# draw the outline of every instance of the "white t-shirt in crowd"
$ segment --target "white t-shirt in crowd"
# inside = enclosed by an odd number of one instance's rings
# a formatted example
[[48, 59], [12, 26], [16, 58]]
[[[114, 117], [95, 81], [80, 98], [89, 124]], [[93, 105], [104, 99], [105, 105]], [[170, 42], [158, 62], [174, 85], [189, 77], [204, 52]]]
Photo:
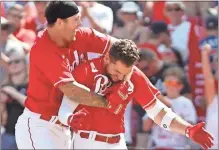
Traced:
[[211, 133], [214, 138], [214, 144], [212, 148], [210, 149], [218, 149], [218, 96], [219, 95], [215, 96], [211, 104], [207, 107], [206, 120], [206, 130]]
[[[88, 8], [88, 11], [91, 15], [101, 27], [105, 29], [107, 33], [108, 33], [112, 32], [113, 24], [113, 12], [111, 8], [101, 4], [97, 3], [96, 2], [93, 6], [93, 7]], [[87, 17], [84, 17], [82, 20], [82, 26], [85, 27], [89, 27], [93, 28], [92, 27]]]
[[[188, 140], [186, 136], [178, 134], [165, 130], [159, 126], [155, 124], [154, 124], [152, 128], [152, 139], [156, 146], [156, 147], [160, 147], [179, 148], [185, 148], [185, 147], [187, 144], [187, 140]], [[173, 99], [167, 98], [169, 101], [170, 99], [172, 111], [174, 112], [185, 120], [192, 123], [196, 123], [197, 121], [197, 116], [194, 105], [193, 104], [188, 98], [181, 96], [180, 97]]]
[[187, 62], [189, 54], [189, 40], [191, 27], [191, 23], [187, 21], [183, 21], [182, 23], [176, 26], [172, 26], [170, 23], [169, 27], [168, 27], [171, 32], [170, 32], [172, 43], [172, 47], [176, 48], [179, 51], [184, 62]]

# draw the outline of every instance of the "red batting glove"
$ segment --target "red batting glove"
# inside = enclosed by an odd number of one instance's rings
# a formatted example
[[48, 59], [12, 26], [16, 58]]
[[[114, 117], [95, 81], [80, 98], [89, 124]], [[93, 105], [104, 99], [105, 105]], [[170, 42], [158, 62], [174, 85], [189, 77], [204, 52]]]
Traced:
[[82, 109], [79, 111], [73, 114], [68, 117], [68, 125], [71, 126], [72, 129], [77, 133], [79, 128], [82, 127], [81, 123], [85, 116], [87, 116], [89, 114], [87, 110], [83, 108], [84, 109]]
[[124, 82], [119, 82], [121, 83], [118, 83], [112, 86], [106, 90], [105, 95], [106, 93], [106, 98], [108, 101], [108, 105], [107, 107], [108, 111], [114, 114], [119, 114], [124, 111], [122, 111], [124, 106], [123, 105], [124, 99], [125, 101], [128, 97], [128, 92], [129, 84], [128, 82], [122, 83]]
[[196, 125], [187, 127], [186, 132], [186, 136], [188, 137], [199, 144], [205, 149], [211, 148], [213, 146], [213, 142], [212, 141], [214, 140], [212, 136], [204, 129], [205, 123], [206, 122], [202, 122], [197, 124]]

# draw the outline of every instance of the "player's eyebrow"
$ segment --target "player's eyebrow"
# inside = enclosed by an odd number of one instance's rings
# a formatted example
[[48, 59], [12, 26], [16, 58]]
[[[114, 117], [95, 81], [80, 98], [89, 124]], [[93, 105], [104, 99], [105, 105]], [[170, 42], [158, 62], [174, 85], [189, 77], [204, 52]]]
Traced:
[[122, 74], [124, 73], [122, 73], [118, 70], [116, 70], [118, 73]]

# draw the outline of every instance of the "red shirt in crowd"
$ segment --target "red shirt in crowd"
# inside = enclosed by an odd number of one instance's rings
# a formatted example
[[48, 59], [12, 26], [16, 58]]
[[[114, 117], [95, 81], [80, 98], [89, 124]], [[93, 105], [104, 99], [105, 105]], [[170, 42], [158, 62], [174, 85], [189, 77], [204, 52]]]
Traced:
[[[101, 108], [82, 105], [78, 105], [75, 111], [76, 112], [84, 108], [90, 113], [85, 119], [80, 129], [81, 130], [96, 131], [105, 134], [115, 134], [124, 132], [124, 114], [126, 105], [134, 98], [141, 105], [143, 109], [146, 109], [151, 102], [155, 100], [155, 95], [159, 95], [159, 91], [152, 85], [147, 77], [136, 67], [134, 67], [132, 76], [130, 82], [131, 86], [130, 86], [128, 99], [124, 100], [123, 105], [123, 115], [116, 115], [111, 113], [105, 108]], [[73, 71], [72, 73], [76, 81], [86, 86], [96, 93], [100, 95], [104, 95], [104, 91], [112, 84], [108, 77], [104, 74], [105, 69], [103, 63], [104, 62], [103, 57], [86, 62], [82, 64]]]
[[27, 29], [31, 30], [32, 31], [36, 34], [39, 32], [37, 31], [44, 30], [42, 29], [46, 28], [47, 23], [46, 20], [44, 24], [42, 24], [39, 22], [37, 17], [27, 17], [25, 21], [25, 23], [24, 28]]
[[3, 16], [4, 18], [5, 15], [4, 2], [2, 2], [0, 3], [1, 5], [1, 16]]
[[37, 26], [35, 22], [35, 17], [27, 17], [25, 21], [25, 23], [24, 28], [27, 29], [31, 30], [35, 32], [36, 32], [36, 28]]
[[34, 42], [36, 38], [36, 36], [34, 32], [30, 30], [23, 28], [18, 29], [17, 31], [13, 32], [13, 34], [17, 39], [21, 41], [30, 44], [28, 45], [32, 45]]
[[155, 1], [153, 7], [153, 21], [163, 21], [167, 24], [171, 23], [170, 22], [170, 19], [166, 16], [165, 15], [165, 1]]
[[73, 69], [77, 66], [83, 61], [89, 58], [88, 52], [93, 53], [103, 54], [107, 52], [109, 48], [110, 44], [110, 36], [103, 34], [91, 29], [87, 28], [81, 28], [76, 31], [76, 40], [72, 42], [68, 48], [62, 48], [57, 47], [55, 43], [50, 40], [47, 30], [41, 31], [38, 36], [35, 43], [32, 48], [30, 52], [30, 70], [29, 83], [27, 93], [27, 98], [25, 102], [25, 106], [31, 111], [37, 113], [50, 116], [57, 116], [63, 95], [63, 93], [59, 90], [58, 86], [63, 83], [66, 82], [74, 81], [74, 77], [71, 73]]
[[149, 43], [145, 43], [137, 46], [139, 47], [137, 48], [141, 49], [145, 49], [150, 50], [156, 53], [157, 57], [160, 59], [162, 59], [162, 55], [158, 52], [158, 48], [155, 44]]

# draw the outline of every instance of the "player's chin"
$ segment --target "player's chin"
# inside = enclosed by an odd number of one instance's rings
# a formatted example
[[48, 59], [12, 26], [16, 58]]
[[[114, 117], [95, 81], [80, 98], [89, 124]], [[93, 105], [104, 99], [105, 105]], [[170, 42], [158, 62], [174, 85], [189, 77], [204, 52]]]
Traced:
[[120, 80], [114, 77], [112, 77], [112, 81], [115, 83], [120, 81]]

